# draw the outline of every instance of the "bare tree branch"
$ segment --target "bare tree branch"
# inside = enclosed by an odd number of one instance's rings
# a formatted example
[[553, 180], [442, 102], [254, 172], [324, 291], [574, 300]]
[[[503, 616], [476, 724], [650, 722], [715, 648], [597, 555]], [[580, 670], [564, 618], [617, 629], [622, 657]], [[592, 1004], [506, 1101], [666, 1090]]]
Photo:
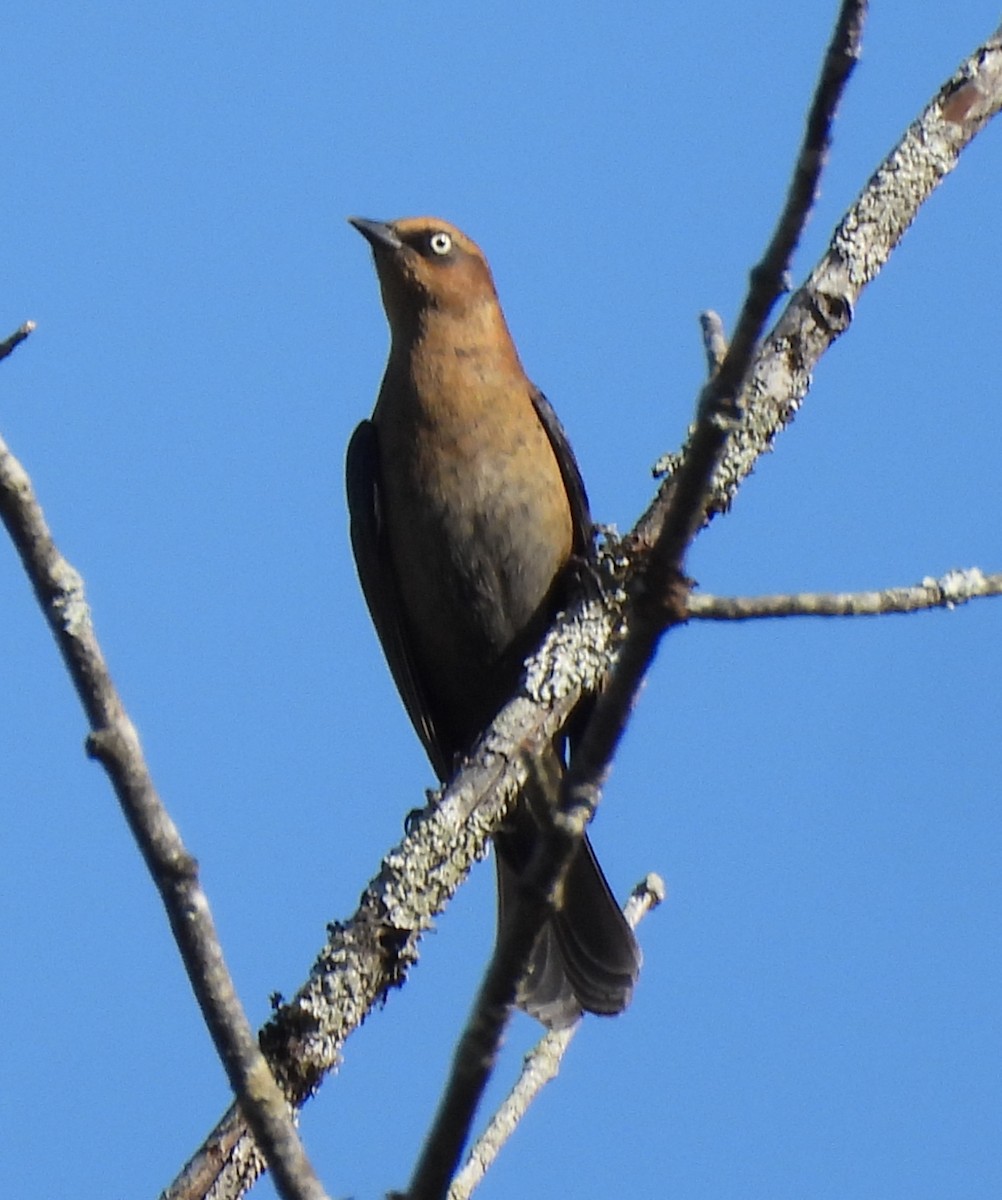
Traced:
[[938, 580], [928, 577], [918, 585], [855, 593], [808, 593], [731, 598], [706, 595], [690, 595], [688, 602], [689, 618], [696, 620], [732, 621], [789, 616], [868, 616], [892, 613], [907, 613], [936, 608], [951, 609], [973, 598], [1002, 595], [1002, 573], [985, 575], [977, 568], [950, 571]]
[[[554, 890], [561, 870], [584, 834], [582, 830], [565, 830], [555, 823], [555, 830], [543, 831], [550, 850], [544, 857], [534, 853], [533, 863], [519, 883], [518, 901], [511, 916], [503, 923], [469, 1019], [457, 1044], [445, 1089], [420, 1155], [407, 1192], [408, 1200], [437, 1200], [447, 1194], [484, 1089], [494, 1067], [515, 1000], [517, 984], [526, 971], [533, 946], [545, 920], [554, 912]], [[561, 786], [560, 767], [551, 754], [526, 759], [533, 787], [544, 798], [548, 810], [557, 812]], [[543, 868], [539, 873], [531, 869], [541, 857]]]
[[288, 1200], [325, 1200], [325, 1194], [305, 1155], [288, 1105], [278, 1088], [239, 1001], [225, 963], [206, 897], [199, 885], [197, 866], [155, 791], [135, 729], [114, 686], [95, 633], [81, 577], [57, 550], [25, 469], [0, 438], [0, 514], [19, 555], [73, 681], [91, 727], [86, 751], [104, 766], [164, 904], [172, 930], [209, 1031], [247, 1119], [273, 1168], [280, 1194]]
[[761, 262], [752, 270], [750, 285], [733, 337], [718, 368], [711, 375], [699, 399], [695, 427], [662, 500], [657, 522], [648, 525], [648, 535], [659, 529], [650, 553], [641, 559], [628, 616], [629, 631], [580, 745], [572, 760], [565, 784], [564, 811], [581, 808], [590, 816], [596, 804], [601, 783], [625, 727], [638, 690], [665, 630], [686, 620], [689, 581], [683, 575], [684, 558], [712, 500], [713, 481], [739, 419], [737, 399], [751, 365], [765, 321], [784, 285], [791, 257], [807, 221], [829, 145], [834, 114], [857, 58], [867, 0], [843, 0], [812, 103], [785, 206]]
[[[607, 547], [603, 568], [610, 577], [604, 603], [582, 604], [556, 625], [528, 667], [524, 693], [504, 709], [445, 793], [442, 813], [424, 814], [416, 829], [387, 857], [352, 920], [334, 928], [300, 993], [278, 1011], [263, 1033], [265, 1052], [282, 1079], [300, 1084], [288, 1092], [301, 1104], [337, 1063], [344, 1039], [385, 992], [402, 981], [421, 933], [454, 889], [453, 869], [462, 875], [485, 846], [490, 824], [525, 780], [520, 747], [539, 747], [560, 727], [581, 691], [595, 689], [622, 641], [623, 583], [634, 556], [650, 545], [674, 479], [668, 479], [626, 543]], [[713, 479], [708, 518], [727, 509], [740, 483], [795, 414], [807, 393], [811, 373], [827, 347], [849, 324], [857, 295], [876, 274], [928, 195], [957, 162], [959, 154], [1002, 105], [1002, 39], [997, 33], [968, 57], [880, 167], [840, 225], [824, 258], [791, 300], [761, 348], [740, 395], [744, 419], [731, 436]], [[240, 1195], [264, 1167], [240, 1114], [231, 1108], [165, 1195], [164, 1200], [212, 1195], [220, 1199]], [[464, 814], [472, 820], [457, 844], [449, 842]], [[429, 903], [403, 889], [418, 883], [429, 891]], [[682, 453], [663, 459], [663, 470], [675, 471]]]

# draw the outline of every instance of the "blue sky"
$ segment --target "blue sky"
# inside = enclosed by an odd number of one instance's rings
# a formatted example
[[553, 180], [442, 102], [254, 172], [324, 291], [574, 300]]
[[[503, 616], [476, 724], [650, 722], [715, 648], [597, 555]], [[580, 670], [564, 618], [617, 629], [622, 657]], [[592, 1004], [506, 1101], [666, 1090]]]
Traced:
[[[77, 7], [41, 2], [8, 14], [0, 56], [5, 139], [2, 333], [33, 317], [39, 331], [0, 368], [0, 429], [32, 474], [61, 549], [85, 575], [99, 633], [164, 797], [198, 859], [236, 981], [255, 1024], [267, 1017], [269, 993], [296, 989], [333, 918], [344, 918], [433, 778], [391, 686], [354, 579], [342, 494], [343, 446], [377, 391], [387, 341], [368, 249], [343, 217], [435, 213], [457, 222], [486, 249], [525, 365], [562, 414], [589, 486], [596, 518], [627, 529], [651, 495], [650, 463], [681, 440], [704, 369], [696, 314], [712, 306], [730, 323], [775, 215], [836, 6], [823, 4], [575, 6], [244, 4], [137, 6], [99, 2]], [[954, 612], [873, 620], [684, 628], [665, 641], [608, 787], [594, 838], [620, 895], [650, 869], [665, 875], [669, 900], [642, 928], [646, 970], [627, 1016], [586, 1023], [563, 1069], [485, 1183], [482, 1196], [865, 1198], [982, 1197], [1002, 1191], [1000, 1030], [1000, 608], [984, 601]], [[0, 1192], [6, 1195], [154, 1196], [227, 1105], [227, 1093], [155, 896], [101, 772], [82, 755], [85, 723], [12, 550], [0, 546], [0, 747], [6, 804], [1, 892], [7, 1045], [0, 1081]], [[690, 569], [705, 590], [722, 594], [903, 585], [957, 566], [1002, 567], [999, 236], [1002, 131], [979, 137], [859, 305], [855, 326], [822, 362], [803, 413], [693, 552]], [[438, 925], [409, 984], [349, 1042], [344, 1067], [303, 1114], [307, 1146], [332, 1195], [374, 1196], [405, 1183], [493, 933], [493, 870], [482, 866]], [[800, 278], [821, 253], [834, 222], [928, 97], [999, 20], [989, 0], [875, 3], [818, 207], [795, 265]], [[512, 1029], [501, 1077], [510, 1081], [535, 1028], [521, 1017]]]

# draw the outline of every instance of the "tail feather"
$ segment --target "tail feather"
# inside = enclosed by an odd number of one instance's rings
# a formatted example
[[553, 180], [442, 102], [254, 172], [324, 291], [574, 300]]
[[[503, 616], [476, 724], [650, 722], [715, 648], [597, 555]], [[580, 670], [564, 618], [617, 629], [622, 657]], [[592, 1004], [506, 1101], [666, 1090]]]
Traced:
[[[541, 930], [515, 1000], [518, 1006], [550, 1028], [559, 1029], [572, 1024], [584, 1011], [605, 1015], [616, 1015], [628, 1006], [641, 964], [641, 951], [613, 895], [587, 838], [584, 839], [566, 874], [560, 908]], [[498, 855], [499, 921], [513, 905], [518, 884], [517, 873], [502, 855]]]
[[641, 951], [599, 865], [587, 836], [570, 865], [565, 881], [562, 903], [552, 921], [555, 937], [562, 954], [564, 969], [572, 990], [585, 1011], [605, 1015], [614, 1015], [624, 1010], [630, 1002], [642, 961]]

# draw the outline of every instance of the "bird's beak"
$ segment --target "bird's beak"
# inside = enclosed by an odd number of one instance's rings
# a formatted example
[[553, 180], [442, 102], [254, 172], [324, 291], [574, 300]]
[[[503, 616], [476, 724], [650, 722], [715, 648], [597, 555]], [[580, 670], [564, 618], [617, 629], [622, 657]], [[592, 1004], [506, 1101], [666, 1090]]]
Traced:
[[399, 249], [402, 244], [394, 229], [389, 223], [357, 217], [349, 217], [348, 220], [351, 225], [358, 230], [375, 249], [383, 248], [393, 250]]

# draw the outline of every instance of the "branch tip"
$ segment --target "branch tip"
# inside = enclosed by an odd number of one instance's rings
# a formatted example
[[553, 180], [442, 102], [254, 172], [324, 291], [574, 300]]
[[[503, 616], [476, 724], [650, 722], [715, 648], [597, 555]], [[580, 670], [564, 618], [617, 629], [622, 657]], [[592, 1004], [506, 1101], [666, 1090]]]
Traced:
[[0, 361], [9, 356], [37, 327], [36, 322], [32, 320], [27, 320], [16, 330], [0, 343]]

